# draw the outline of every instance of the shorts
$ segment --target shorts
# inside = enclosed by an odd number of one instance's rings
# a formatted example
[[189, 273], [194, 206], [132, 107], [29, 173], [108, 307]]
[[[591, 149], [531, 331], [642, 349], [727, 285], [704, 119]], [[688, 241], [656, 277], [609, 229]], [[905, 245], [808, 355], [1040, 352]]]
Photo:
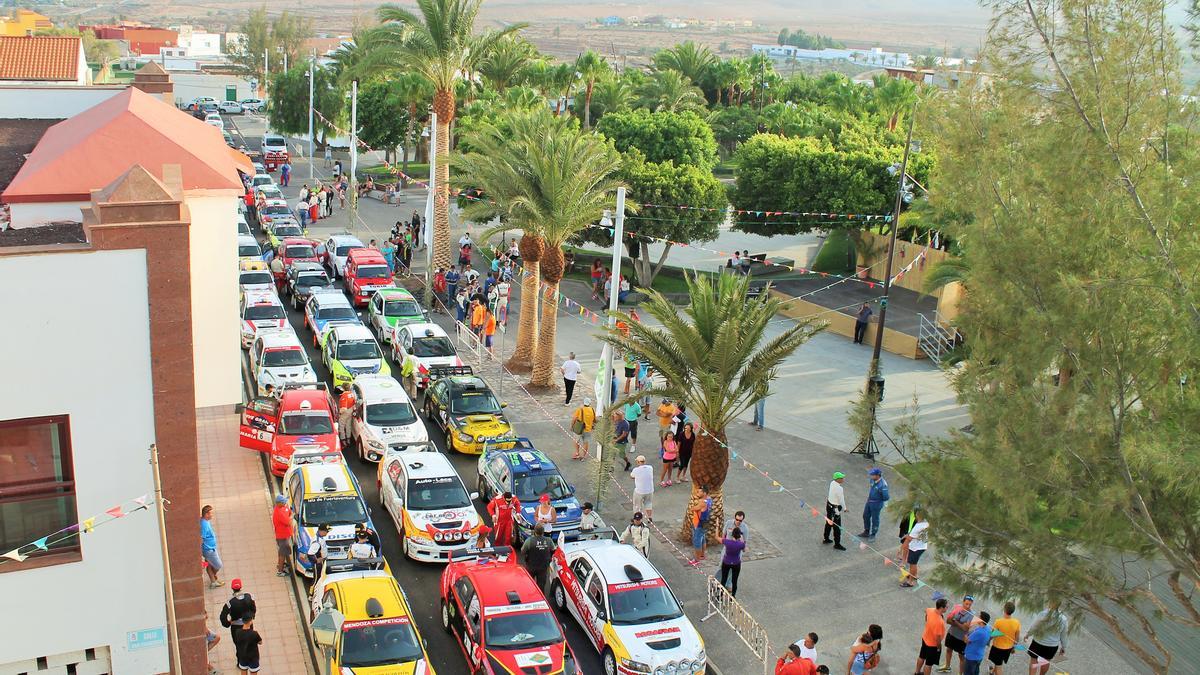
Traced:
[[218, 553], [216, 550], [204, 550], [202, 553], [203, 559], [207, 562], [209, 567], [213, 569], [214, 572], [218, 572], [224, 567]]
[[629, 435], [631, 442], [636, 442], [637, 438], [638, 430], [638, 420], [627, 420], [629, 424], [630, 430]]
[[634, 378], [636, 374], [636, 368], [630, 368], [626, 367], [624, 370], [625, 376], [627, 378]]
[[1048, 661], [1053, 659], [1057, 654], [1059, 650], [1059, 646], [1048, 646], [1040, 644], [1036, 640], [1032, 640], [1028, 648], [1031, 659], [1033, 658], [1040, 657]]
[[992, 645], [988, 658], [991, 663], [995, 665], [1003, 665], [1007, 663], [1013, 651], [1013, 648], [1004, 649], [993, 646]]
[[239, 670], [254, 673], [258, 672], [260, 668], [258, 660], [244, 664], [239, 661], [237, 665]]
[[910, 565], [917, 565], [920, 559], [924, 553], [925, 549], [919, 550], [908, 550], [907, 563]]
[[292, 551], [290, 539], [276, 539], [277, 552], [280, 557], [286, 558], [290, 556]]
[[951, 651], [961, 655], [966, 647], [965, 642], [961, 639], [947, 633], [945, 640], [945, 647]]
[[692, 544], [693, 548], [699, 549], [703, 547], [705, 543], [705, 535], [704, 524], [693, 527], [692, 536]]
[[634, 512], [643, 512], [653, 508], [652, 499], [652, 493], [644, 494], [635, 492], [632, 499], [633, 509]]
[[583, 431], [578, 434], [580, 443], [586, 445], [590, 443], [592, 436], [592, 431]]
[[493, 335], [486, 335], [485, 338], [485, 347], [489, 347], [488, 348], [492, 347], [493, 341]]
[[919, 652], [919, 658], [923, 660], [927, 664], [937, 665], [941, 660], [942, 650], [940, 646], [933, 646], [927, 645], [922, 642]]

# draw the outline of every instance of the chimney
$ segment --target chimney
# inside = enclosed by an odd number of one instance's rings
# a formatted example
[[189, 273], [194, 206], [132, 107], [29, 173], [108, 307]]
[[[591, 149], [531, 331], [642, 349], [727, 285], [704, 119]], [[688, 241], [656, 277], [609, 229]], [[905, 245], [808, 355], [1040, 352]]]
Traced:
[[173, 84], [169, 75], [157, 62], [149, 61], [136, 72], [132, 86], [144, 92], [158, 97], [168, 104], [174, 105]]

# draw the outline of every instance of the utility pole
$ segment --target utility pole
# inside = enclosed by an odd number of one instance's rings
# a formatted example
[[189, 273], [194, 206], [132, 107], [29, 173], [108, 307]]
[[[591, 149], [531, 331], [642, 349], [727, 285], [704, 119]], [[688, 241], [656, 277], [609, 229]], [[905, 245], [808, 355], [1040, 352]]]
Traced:
[[308, 143], [309, 175], [310, 181], [314, 179], [314, 105], [315, 75], [314, 71], [315, 57], [315, 51], [314, 55], [310, 62], [308, 71], [309, 89], [308, 114]]
[[357, 148], [357, 80], [353, 80], [351, 91], [351, 133], [350, 143], [351, 147], [350, 170], [350, 226], [353, 227], [357, 219], [357, 208], [358, 202], [357, 179], [356, 173], [358, 157]]
[[[611, 268], [612, 273], [610, 284], [608, 329], [615, 327], [616, 318], [610, 314], [617, 310], [620, 284], [621, 251], [625, 213], [626, 188], [622, 186], [617, 191], [616, 214]], [[615, 358], [615, 353], [610, 345], [605, 345], [601, 357], [602, 375], [602, 390], [598, 396], [597, 405], [598, 416], [607, 415], [610, 403], [609, 398], [613, 382], [612, 378]], [[603, 478], [603, 461], [599, 461], [597, 471], [596, 509], [599, 511], [602, 493], [601, 488]]]
[[269, 74], [269, 50], [264, 48], [264, 62], [262, 84], [263, 99], [265, 99], [267, 95]]
[[436, 176], [437, 158], [436, 154], [437, 142], [437, 113], [432, 111], [430, 119], [430, 147], [428, 189], [425, 226], [423, 230], [426, 252], [426, 262], [424, 292], [424, 303], [427, 308], [433, 310], [432, 275], [432, 236], [434, 213], [434, 201], [436, 197]]
[[170, 644], [173, 672], [177, 674], [183, 673], [179, 642], [178, 625], [175, 612], [173, 586], [173, 579], [170, 566], [170, 560], [165, 523], [165, 501], [162, 494], [157, 448], [155, 444], [150, 444], [150, 461], [154, 485], [154, 499], [157, 516], [165, 584], [165, 594], [168, 623], [171, 637]]

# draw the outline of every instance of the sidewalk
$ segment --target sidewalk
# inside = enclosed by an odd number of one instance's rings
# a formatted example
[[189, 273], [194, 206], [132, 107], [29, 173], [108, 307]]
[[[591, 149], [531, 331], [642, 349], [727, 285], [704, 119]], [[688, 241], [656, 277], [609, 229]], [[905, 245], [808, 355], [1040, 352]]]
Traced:
[[237, 673], [236, 660], [228, 629], [221, 626], [219, 619], [222, 607], [232, 593], [229, 584], [232, 579], [241, 578], [244, 590], [253, 596], [257, 607], [256, 630], [262, 635], [261, 672], [273, 674], [301, 674], [313, 672], [308, 650], [289, 579], [275, 576], [276, 550], [270, 517], [272, 502], [258, 453], [238, 447], [238, 415], [208, 412], [198, 415], [198, 428], [201, 502], [214, 506], [214, 526], [218, 539], [218, 549], [225, 567], [220, 576], [226, 586], [206, 591], [208, 627], [221, 636], [221, 642], [209, 653], [209, 661], [223, 673]]

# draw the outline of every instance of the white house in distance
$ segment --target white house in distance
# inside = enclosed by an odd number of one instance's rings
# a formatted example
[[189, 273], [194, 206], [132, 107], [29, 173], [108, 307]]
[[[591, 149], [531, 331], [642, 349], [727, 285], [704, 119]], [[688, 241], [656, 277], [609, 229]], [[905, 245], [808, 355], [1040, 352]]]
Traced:
[[193, 26], [187, 24], [169, 27], [178, 31], [178, 46], [184, 49], [184, 57], [191, 58], [216, 57], [222, 55], [222, 34], [202, 31]]
[[0, 84], [14, 85], [33, 84], [56, 85], [77, 85], [84, 86], [92, 84], [92, 71], [87, 65], [81, 39], [77, 36], [0, 36]]
[[132, 87], [48, 129], [0, 197], [9, 208], [13, 228], [26, 228], [57, 222], [82, 222], [82, 209], [89, 203], [91, 191], [107, 185], [137, 163], [154, 172], [166, 164], [182, 167], [183, 200], [190, 214], [190, 255], [193, 269], [214, 271], [192, 287], [193, 350], [196, 367], [196, 407], [233, 406], [241, 401], [236, 276], [223, 271], [236, 269], [236, 223], [243, 186], [239, 173], [254, 173], [248, 157], [227, 147], [219, 131], [157, 97]]
[[821, 61], [848, 61], [863, 65], [890, 66], [908, 66], [912, 61], [909, 54], [886, 51], [880, 48], [857, 49], [829, 48], [816, 50], [800, 48], [788, 45], [771, 45], [753, 44], [751, 52], [765, 54], [774, 58]]

